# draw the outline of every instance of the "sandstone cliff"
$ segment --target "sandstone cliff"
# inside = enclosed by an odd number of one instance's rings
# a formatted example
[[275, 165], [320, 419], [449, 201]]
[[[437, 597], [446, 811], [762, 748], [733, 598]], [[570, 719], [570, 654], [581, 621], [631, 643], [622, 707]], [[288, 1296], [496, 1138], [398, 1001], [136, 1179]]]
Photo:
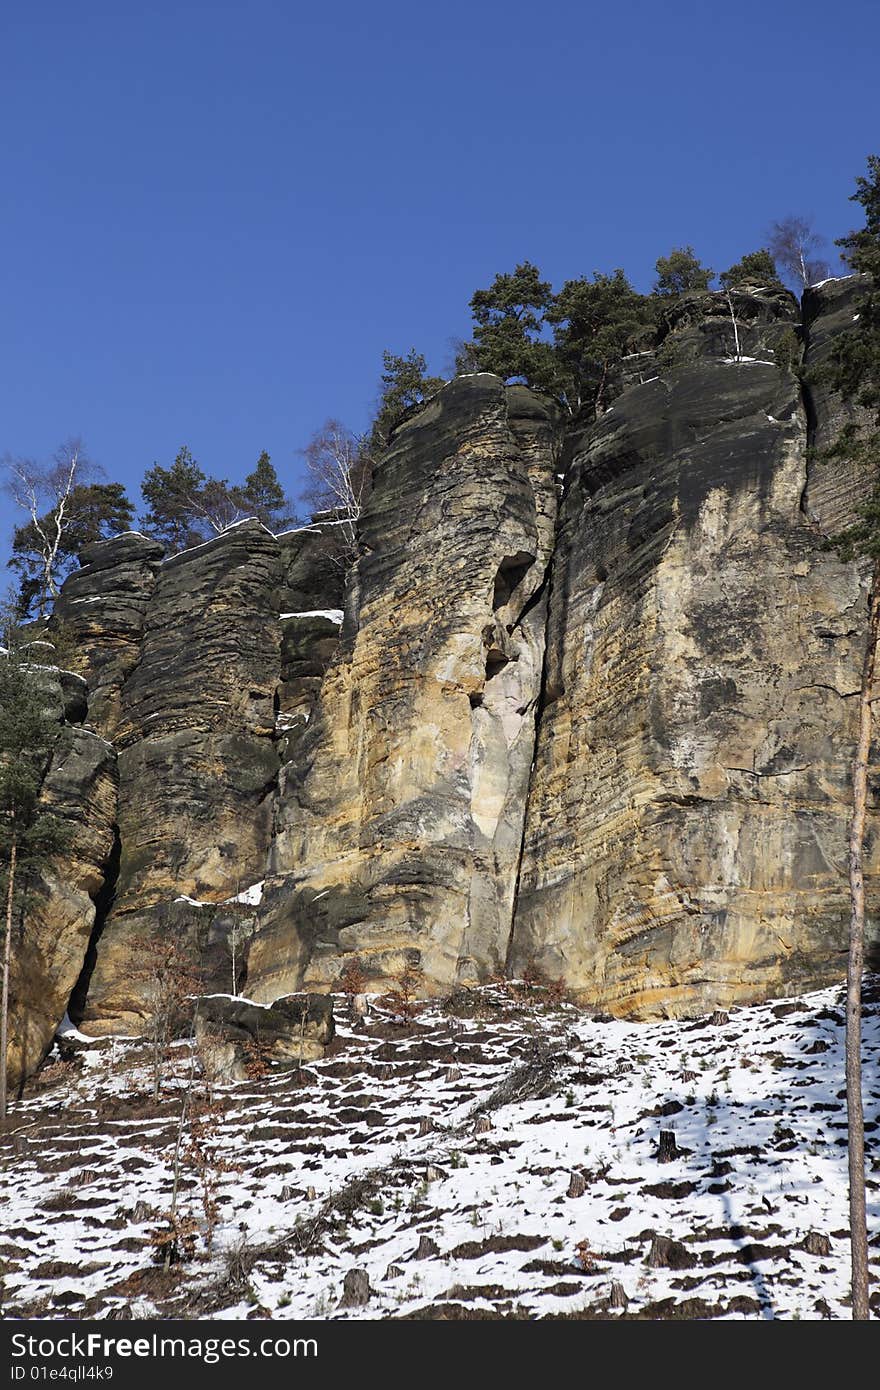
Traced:
[[[695, 295], [670, 307], [653, 346], [627, 359], [612, 408], [594, 423], [565, 418], [552, 401], [483, 373], [455, 379], [398, 429], [359, 524], [360, 559], [345, 581], [334, 517], [275, 538], [253, 521], [166, 561], [153, 541], [130, 534], [88, 549], [56, 612], [89, 690], [76, 784], [96, 833], [70, 878], [90, 902], [53, 948], [48, 916], [38, 930], [46, 1001], [25, 1053], [36, 1056], [81, 964], [95, 897], [100, 916], [77, 996], [87, 1032], [134, 1026], [144, 1009], [137, 967], [156, 932], [179, 935], [202, 960], [208, 987], [268, 1002], [298, 989], [328, 989], [355, 958], [373, 986], [414, 965], [428, 994], [535, 965], [596, 1006], [631, 1015], [684, 1014], [824, 983], [841, 975], [847, 914], [845, 857], [848, 786], [865, 609], [865, 575], [824, 548], [825, 537], [852, 516], [865, 480], [818, 457], [853, 410], [830, 391], [817, 370], [857, 314], [866, 283], [855, 276], [810, 290], [801, 311], [788, 293], [755, 289], [735, 293], [736, 337], [725, 296]], [[868, 840], [869, 907], [876, 923], [878, 856], [875, 808]], [[241, 936], [232, 980], [229, 942]]]
[[423, 970], [428, 990], [502, 970], [509, 933], [541, 677], [545, 607], [542, 585], [551, 551], [556, 500], [553, 417], [549, 407], [523, 388], [505, 388], [495, 376], [457, 378], [399, 432], [393, 449], [380, 467], [360, 530], [363, 555], [350, 582], [339, 653], [326, 675], [315, 714], [283, 773], [263, 912], [249, 955], [248, 990], [262, 1000], [293, 989], [327, 987], [338, 977], [346, 956], [357, 955], [372, 982], [395, 975], [409, 962]]
[[[866, 605], [862, 574], [823, 550], [823, 532], [806, 510], [808, 425], [798, 380], [772, 360], [773, 324], [794, 314], [784, 302], [770, 302], [763, 342], [746, 341], [764, 360], [676, 359], [658, 378], [627, 390], [602, 420], [570, 438], [566, 492], [553, 564], [546, 689], [526, 830], [511, 966], [518, 971], [532, 955], [549, 975], [561, 975], [599, 1006], [631, 1014], [699, 1012], [720, 1004], [794, 990], [839, 976], [848, 918], [845, 848], [848, 796]], [[838, 487], [838, 506], [852, 507], [853, 495]], [[871, 873], [879, 869], [872, 831]]]
[[117, 762], [114, 748], [91, 730], [70, 721], [82, 719], [81, 699], [69, 698], [78, 678], [50, 667], [44, 669], [48, 700], [57, 699], [59, 722], [63, 721], [40, 795], [45, 808], [71, 827], [67, 849], [48, 863], [28, 889], [21, 915], [13, 922], [13, 947], [10, 986], [10, 1043], [8, 1053], [8, 1080], [13, 1088], [38, 1065], [68, 1007], [68, 1001], [80, 974], [96, 915], [96, 904], [105, 886], [107, 867], [112, 861], [116, 812]]

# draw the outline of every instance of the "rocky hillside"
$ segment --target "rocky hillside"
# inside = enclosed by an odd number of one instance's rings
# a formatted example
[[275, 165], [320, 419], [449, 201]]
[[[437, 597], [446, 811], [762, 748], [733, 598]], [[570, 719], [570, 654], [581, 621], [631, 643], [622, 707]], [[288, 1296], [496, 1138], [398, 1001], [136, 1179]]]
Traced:
[[[15, 970], [12, 1072], [21, 1077], [38, 1064], [67, 1008], [86, 1035], [137, 1030], [146, 1011], [144, 977], [156, 939], [178, 941], [210, 990], [242, 992], [262, 1004], [298, 991], [331, 991], [351, 965], [366, 989], [383, 989], [406, 969], [418, 971], [421, 993], [438, 996], [528, 968], [564, 982], [582, 1004], [627, 1018], [680, 1018], [823, 986], [841, 978], [847, 921], [846, 826], [867, 576], [824, 548], [825, 537], [853, 514], [864, 480], [815, 456], [852, 412], [811, 373], [857, 313], [865, 282], [853, 276], [809, 290], [802, 307], [785, 291], [737, 291], [738, 357], [724, 296], [698, 293], [671, 308], [652, 349], [628, 358], [611, 406], [597, 422], [565, 417], [553, 401], [484, 373], [454, 379], [397, 430], [359, 523], [360, 561], [346, 576], [333, 517], [277, 537], [250, 521], [175, 557], [135, 533], [90, 546], [64, 588], [54, 620], [59, 652], [71, 653], [65, 730], [44, 792], [78, 820], [74, 851], [51, 867]], [[875, 806], [866, 845], [872, 939], [876, 934], [880, 854]]]
[[[375, 999], [352, 1027], [348, 1002], [336, 996], [337, 1031], [322, 1061], [211, 1088], [183, 1042], [154, 1102], [148, 1047], [130, 1040], [83, 1041], [67, 1033], [20, 1107], [0, 1178], [6, 1220], [0, 1250], [3, 1316], [11, 1318], [636, 1318], [808, 1319], [848, 1317], [849, 1263], [842, 992], [838, 989], [686, 1021], [639, 1024], [584, 1012], [538, 988], [507, 982], [421, 1006], [409, 1020], [391, 1000]], [[185, 1104], [179, 1213], [193, 1234], [190, 1255], [166, 1271], [156, 1260], [152, 1236], [165, 1228], [173, 1184], [173, 1159]], [[880, 1121], [880, 1011], [876, 983], [865, 982], [865, 1129], [875, 1138]], [[868, 1167], [868, 1206], [875, 1212], [880, 1176], [875, 1145]], [[870, 1253], [876, 1287], [880, 1248], [873, 1220]]]

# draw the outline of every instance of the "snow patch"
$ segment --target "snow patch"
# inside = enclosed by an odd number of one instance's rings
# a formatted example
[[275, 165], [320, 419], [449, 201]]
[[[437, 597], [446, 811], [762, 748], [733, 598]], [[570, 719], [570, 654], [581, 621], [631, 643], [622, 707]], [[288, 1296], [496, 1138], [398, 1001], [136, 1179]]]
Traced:
[[284, 612], [279, 615], [279, 620], [285, 620], [295, 618], [324, 618], [336, 624], [341, 625], [344, 616], [342, 610], [333, 609], [331, 610], [304, 610], [293, 612]]

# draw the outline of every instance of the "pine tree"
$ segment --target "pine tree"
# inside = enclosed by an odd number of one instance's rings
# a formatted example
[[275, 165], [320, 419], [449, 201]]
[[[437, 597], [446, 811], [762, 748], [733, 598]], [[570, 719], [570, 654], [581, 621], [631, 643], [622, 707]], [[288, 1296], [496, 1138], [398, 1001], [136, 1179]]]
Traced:
[[68, 826], [46, 810], [40, 799], [43, 782], [61, 726], [47, 696], [44, 676], [29, 665], [23, 652], [14, 644], [15, 627], [7, 623], [7, 632], [13, 631], [13, 644], [0, 652], [0, 886], [5, 904], [2, 961], [2, 992], [0, 996], [0, 1121], [5, 1120], [7, 1112], [7, 1067], [10, 981], [16, 920], [26, 929], [27, 892], [37, 871], [49, 857], [64, 848], [69, 838]]
[[663, 298], [679, 296], [686, 293], [707, 291], [714, 272], [702, 266], [691, 246], [680, 248], [674, 248], [667, 257], [658, 258], [655, 268], [657, 275], [657, 280], [654, 287], [654, 293]]
[[194, 459], [189, 449], [184, 445], [179, 451], [171, 468], [167, 469], [156, 463], [145, 475], [140, 488], [148, 509], [143, 518], [143, 524], [146, 531], [166, 544], [172, 552], [179, 551], [204, 538], [200, 525], [200, 499], [207, 477]]
[[769, 250], [761, 249], [745, 256], [719, 276], [719, 282], [723, 291], [747, 285], [758, 287], [780, 287], [781, 283], [774, 260]]
[[518, 265], [513, 272], [497, 274], [490, 288], [476, 291], [470, 302], [474, 323], [473, 341], [463, 345], [457, 360], [458, 370], [481, 370], [495, 373], [505, 380], [520, 379], [538, 389], [552, 391], [558, 380], [552, 347], [540, 337], [548, 310], [553, 302], [552, 285], [541, 280], [538, 267], [527, 261]]
[[857, 321], [839, 345], [829, 370], [833, 385], [875, 414], [868, 429], [847, 425], [826, 455], [830, 458], [843, 457], [858, 464], [865, 476], [872, 480], [868, 496], [858, 509], [858, 520], [831, 540], [843, 560], [869, 559], [872, 567], [868, 604], [868, 625], [860, 686], [858, 738], [852, 777], [852, 813], [849, 842], [849, 878], [851, 907], [847, 981], [846, 1035], [845, 1047], [849, 1169], [849, 1206], [851, 1239], [853, 1319], [869, 1319], [869, 1276], [865, 1188], [864, 1125], [861, 1072], [861, 1000], [865, 927], [864, 847], [877, 647], [880, 631], [880, 356], [880, 156], [870, 156], [867, 177], [859, 177], [853, 198], [865, 211], [865, 226], [838, 241], [854, 271], [869, 273], [874, 279]]
[[597, 416], [603, 412], [614, 372], [636, 338], [653, 322], [654, 308], [650, 300], [633, 289], [621, 268], [610, 275], [594, 273], [592, 280], [582, 279], [567, 281], [547, 311], [546, 318], [554, 327], [555, 390], [572, 413], [588, 402]]
[[413, 347], [406, 356], [398, 356], [386, 350], [383, 354], [383, 369], [380, 380], [380, 399], [370, 436], [370, 448], [376, 453], [386, 446], [393, 430], [411, 408], [425, 401], [445, 384], [445, 379], [428, 375], [426, 358]]
[[254, 469], [247, 475], [241, 488], [237, 490], [244, 513], [256, 517], [268, 529], [277, 533], [294, 520], [292, 510], [268, 453], [264, 449], [260, 454]]

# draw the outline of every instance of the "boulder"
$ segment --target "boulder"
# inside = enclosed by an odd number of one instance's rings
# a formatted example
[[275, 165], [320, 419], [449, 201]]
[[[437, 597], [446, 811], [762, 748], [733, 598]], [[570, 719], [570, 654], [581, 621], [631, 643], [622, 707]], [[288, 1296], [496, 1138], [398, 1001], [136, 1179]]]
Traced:
[[303, 1061], [320, 1059], [335, 1035], [332, 999], [324, 995], [307, 994], [283, 997], [270, 1006], [261, 1006], [249, 1000], [225, 995], [201, 996], [196, 1015], [196, 1038], [205, 1069], [214, 1082], [226, 1082], [244, 1079], [253, 1069], [270, 1064], [295, 1067]]

